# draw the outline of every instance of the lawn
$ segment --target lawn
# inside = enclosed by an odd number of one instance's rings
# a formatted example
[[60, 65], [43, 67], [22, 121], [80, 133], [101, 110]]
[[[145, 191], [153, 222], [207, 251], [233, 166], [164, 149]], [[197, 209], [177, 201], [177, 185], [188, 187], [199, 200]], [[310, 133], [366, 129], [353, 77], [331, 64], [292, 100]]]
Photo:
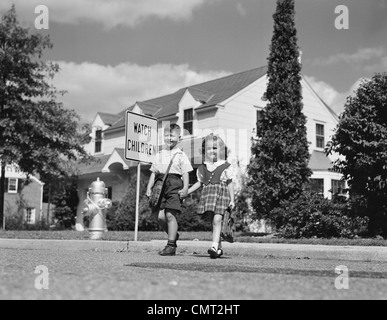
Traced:
[[[351, 246], [387, 246], [387, 240], [379, 239], [364, 239], [360, 238], [354, 239], [339, 239], [335, 238], [331, 239], [285, 239], [277, 237], [274, 235], [269, 235], [249, 233], [235, 233], [235, 242], [264, 243], [278, 243], [301, 244], [326, 245]], [[69, 230], [61, 231], [0, 231], [0, 239], [42, 239], [65, 240], [89, 240], [89, 235], [88, 231], [81, 232]], [[108, 231], [103, 236], [103, 241], [123, 241], [134, 240], [135, 235], [134, 231]], [[212, 237], [211, 232], [180, 232], [180, 240], [192, 240], [197, 239], [203, 241], [211, 241]], [[166, 234], [162, 232], [146, 232], [138, 231], [137, 241], [163, 240], [166, 239]]]

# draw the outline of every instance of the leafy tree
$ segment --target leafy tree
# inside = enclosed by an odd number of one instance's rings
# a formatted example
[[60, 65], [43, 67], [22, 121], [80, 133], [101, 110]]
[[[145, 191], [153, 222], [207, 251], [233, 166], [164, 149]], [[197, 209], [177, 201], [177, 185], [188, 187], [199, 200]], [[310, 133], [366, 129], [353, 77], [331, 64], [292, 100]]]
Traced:
[[[301, 194], [311, 174], [311, 170], [308, 167], [309, 156], [306, 129], [306, 118], [303, 113], [301, 78], [301, 66], [298, 59], [299, 55], [294, 17], [295, 13], [294, 6], [294, 0], [278, 0], [276, 12], [273, 16], [274, 20], [274, 29], [268, 61], [268, 84], [263, 100], [268, 101], [267, 105], [262, 114], [262, 118], [258, 123], [257, 133], [258, 139], [252, 145], [252, 158], [249, 165], [248, 170], [250, 180], [248, 184], [252, 195], [252, 205], [258, 218], [269, 218], [272, 210], [281, 206], [281, 201], [295, 198]], [[273, 221], [277, 226], [281, 223], [281, 219]]]
[[38, 174], [50, 180], [64, 173], [68, 173], [62, 165], [70, 161], [75, 161], [87, 155], [82, 146], [86, 142], [87, 134], [85, 127], [81, 127], [79, 123], [79, 116], [72, 110], [64, 109], [63, 105], [56, 102], [57, 96], [64, 93], [58, 91], [49, 83], [59, 70], [59, 66], [49, 62], [42, 61], [42, 56], [45, 49], [52, 49], [52, 44], [49, 37], [38, 34], [30, 34], [29, 28], [22, 27], [17, 19], [15, 5], [3, 16], [0, 25], [0, 156], [2, 168], [0, 186], [0, 220], [3, 221], [4, 203], [5, 165], [17, 163], [21, 170], [29, 174]]
[[382, 234], [387, 235], [387, 73], [377, 73], [371, 80], [362, 82], [354, 97], [348, 97], [338, 125], [327, 150], [329, 154], [335, 152], [343, 156], [335, 162], [335, 168], [343, 174], [349, 185], [351, 197], [358, 214], [370, 216], [369, 230], [371, 234]]

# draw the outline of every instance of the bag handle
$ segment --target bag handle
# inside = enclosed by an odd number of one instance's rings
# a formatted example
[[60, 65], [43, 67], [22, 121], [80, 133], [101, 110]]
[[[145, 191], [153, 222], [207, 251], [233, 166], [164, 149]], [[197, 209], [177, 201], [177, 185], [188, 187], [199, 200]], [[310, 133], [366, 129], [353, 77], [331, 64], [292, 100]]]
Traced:
[[168, 175], [174, 159], [176, 157], [177, 153], [175, 153], [171, 159], [170, 163], [169, 164], [166, 172], [164, 176], [162, 181], [162, 185], [164, 185], [165, 179], [166, 181], [167, 175]]

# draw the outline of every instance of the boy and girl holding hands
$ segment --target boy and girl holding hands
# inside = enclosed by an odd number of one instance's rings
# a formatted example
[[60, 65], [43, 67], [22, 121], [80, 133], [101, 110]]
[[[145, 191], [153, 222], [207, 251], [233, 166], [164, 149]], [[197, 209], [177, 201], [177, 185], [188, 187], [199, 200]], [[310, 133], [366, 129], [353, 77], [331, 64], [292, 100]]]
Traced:
[[213, 260], [223, 255], [221, 240], [221, 234], [223, 217], [226, 210], [235, 208], [231, 168], [227, 160], [227, 147], [222, 139], [216, 135], [210, 134], [203, 139], [201, 149], [204, 163], [197, 169], [197, 182], [189, 188], [189, 174], [193, 169], [187, 155], [177, 146], [181, 137], [181, 128], [176, 124], [171, 124], [164, 129], [164, 135], [165, 149], [161, 150], [151, 168], [152, 173], [147, 188], [147, 196], [151, 197], [153, 186], [158, 179], [162, 179], [170, 164], [170, 169], [164, 187], [160, 208], [154, 212], [162, 229], [168, 234], [168, 241], [166, 247], [158, 253], [163, 256], [172, 256], [176, 254], [177, 242], [179, 238], [177, 216], [182, 210], [182, 201], [188, 195], [203, 187], [198, 210], [199, 215], [209, 214], [211, 217], [213, 230], [212, 237], [212, 247], [207, 251]]

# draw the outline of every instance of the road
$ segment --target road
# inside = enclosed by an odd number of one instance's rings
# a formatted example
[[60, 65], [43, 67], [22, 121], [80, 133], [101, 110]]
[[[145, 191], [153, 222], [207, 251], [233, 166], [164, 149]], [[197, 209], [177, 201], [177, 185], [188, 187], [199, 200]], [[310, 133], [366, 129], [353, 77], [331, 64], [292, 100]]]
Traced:
[[[215, 260], [210, 259], [206, 252], [211, 243], [204, 241], [180, 241], [176, 257], [161, 257], [156, 253], [164, 247], [165, 241], [136, 242], [33, 240], [0, 239], [0, 300], [184, 300], [345, 300], [349, 299], [362, 300], [387, 300], [387, 247], [342, 247], [303, 245], [240, 243], [224, 243], [225, 256]], [[334, 272], [338, 266], [340, 271]]]

